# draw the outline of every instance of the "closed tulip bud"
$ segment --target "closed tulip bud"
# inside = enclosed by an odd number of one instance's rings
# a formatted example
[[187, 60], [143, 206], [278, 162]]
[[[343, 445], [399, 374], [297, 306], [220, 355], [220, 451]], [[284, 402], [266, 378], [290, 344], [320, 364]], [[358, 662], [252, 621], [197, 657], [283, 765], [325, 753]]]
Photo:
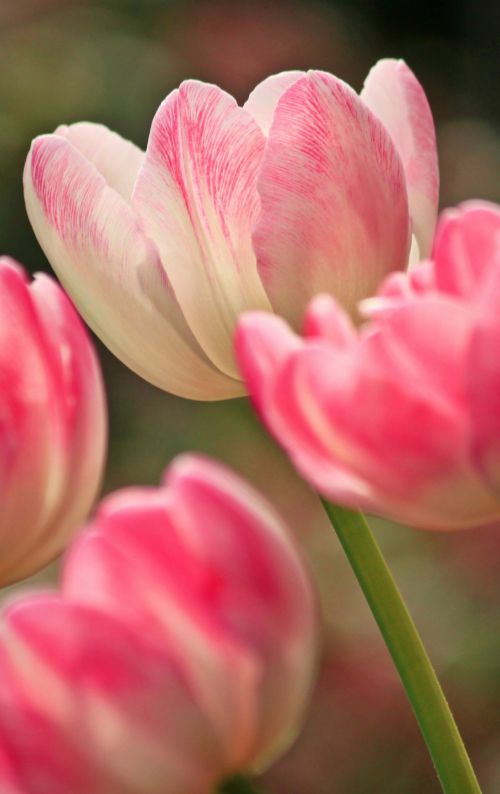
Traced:
[[71, 549], [64, 568], [64, 592], [68, 599], [103, 611], [137, 631], [160, 650], [167, 644], [188, 683], [204, 723], [208, 721], [217, 739], [217, 752], [212, 751], [221, 778], [236, 772], [260, 768], [288, 745], [300, 725], [309, 694], [316, 659], [316, 609], [311, 585], [294, 545], [282, 523], [265, 502], [243, 482], [219, 465], [193, 455], [179, 458], [167, 471], [165, 483], [161, 488], [125, 490], [106, 499], [89, 529]]
[[241, 320], [236, 343], [240, 364], [259, 413], [309, 482], [330, 499], [421, 527], [444, 529], [471, 526], [500, 519], [500, 250], [500, 207], [474, 202], [444, 214], [435, 239], [432, 258], [404, 275], [392, 275], [383, 285], [378, 296], [363, 305], [372, 320], [358, 331], [340, 306], [329, 296], [319, 296], [309, 306], [303, 338], [296, 336], [283, 320], [261, 313], [250, 313]]
[[245, 390], [233, 354], [232, 338], [239, 314], [248, 309], [275, 310], [298, 327], [308, 300], [321, 290], [333, 294], [351, 313], [359, 300], [370, 295], [387, 272], [407, 267], [412, 233], [415, 249], [426, 255], [434, 228], [438, 195], [438, 174], [434, 126], [425, 94], [412, 72], [402, 61], [382, 60], [371, 70], [360, 95], [335, 76], [321, 71], [284, 73], [267, 78], [252, 93], [243, 108], [218, 87], [191, 80], [184, 83], [161, 104], [153, 121], [146, 153], [101, 125], [83, 123], [65, 126], [34, 140], [24, 169], [27, 212], [40, 243], [52, 265], [89, 324], [115, 354], [135, 372], [161, 388], [188, 398], [213, 400], [241, 395]]
[[30, 284], [19, 265], [7, 258], [1, 258], [0, 266], [0, 584], [5, 585], [31, 574], [45, 565], [63, 549], [72, 533], [85, 517], [96, 495], [103, 467], [106, 445], [106, 417], [104, 391], [97, 359], [80, 319], [62, 290], [47, 276], [39, 275]]

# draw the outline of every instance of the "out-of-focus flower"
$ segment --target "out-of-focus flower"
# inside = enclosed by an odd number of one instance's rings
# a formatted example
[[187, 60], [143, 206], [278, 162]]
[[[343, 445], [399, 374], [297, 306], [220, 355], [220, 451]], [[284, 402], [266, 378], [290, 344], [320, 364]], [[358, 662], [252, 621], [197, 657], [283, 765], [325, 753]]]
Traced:
[[106, 449], [106, 415], [104, 391], [97, 359], [80, 319], [59, 286], [45, 275], [40, 275], [30, 284], [18, 263], [4, 257], [0, 261], [0, 583], [4, 585], [29, 575], [46, 564], [59, 553], [90, 508], [100, 481]]
[[23, 598], [6, 610], [0, 627], [0, 729], [1, 741], [0, 772], [1, 790], [7, 794], [187, 794], [210, 794], [217, 779], [216, 740], [211, 727], [200, 712], [191, 688], [165, 637], [161, 650], [110, 616], [82, 605], [69, 603], [56, 595], [47, 594]]
[[65, 564], [63, 586], [67, 598], [106, 612], [141, 633], [160, 650], [166, 642], [177, 660], [201, 713], [212, 727], [219, 746], [215, 752], [220, 776], [261, 766], [287, 746], [297, 731], [307, 702], [316, 660], [316, 607], [311, 586], [299, 556], [283, 524], [261, 498], [241, 480], [217, 464], [191, 455], [178, 459], [168, 470], [164, 488], [125, 490], [105, 500], [88, 532], [73, 546]]
[[475, 202], [445, 215], [437, 233], [432, 260], [421, 264], [406, 276], [393, 276], [383, 285], [381, 295], [367, 305], [373, 319], [357, 333], [346, 313], [328, 296], [318, 296], [311, 304], [306, 318], [304, 340], [296, 336], [281, 319], [257, 312], [242, 318], [237, 336], [237, 353], [247, 382], [261, 415], [306, 478], [326, 496], [353, 507], [358, 507], [423, 527], [444, 529], [483, 523], [500, 517], [500, 298], [500, 208]]
[[234, 772], [261, 766], [286, 746], [299, 726], [308, 697], [316, 659], [316, 607], [311, 584], [288, 532], [264, 501], [239, 479], [214, 463], [189, 455], [169, 468], [165, 487], [128, 489], [106, 499], [89, 531], [76, 542], [66, 560], [62, 593], [27, 596], [7, 608], [0, 623], [0, 777], [8, 794], [190, 794], [211, 794], [218, 782]]
[[25, 194], [29, 218], [46, 255], [90, 325], [117, 356], [144, 378], [166, 390], [195, 399], [218, 399], [240, 395], [244, 390], [233, 355], [232, 338], [238, 317], [245, 309], [275, 309], [297, 326], [308, 299], [320, 291], [332, 292], [350, 312], [360, 299], [372, 294], [384, 275], [407, 264], [411, 228], [418, 248], [425, 253], [433, 230], [437, 205], [438, 179], [434, 127], [423, 89], [404, 63], [385, 59], [372, 68], [360, 96], [339, 79], [325, 72], [287, 72], [267, 78], [254, 90], [243, 108], [218, 87], [189, 80], [165, 99], [154, 118], [146, 153], [100, 125], [84, 123], [58, 128], [55, 133], [34, 139], [25, 167]]

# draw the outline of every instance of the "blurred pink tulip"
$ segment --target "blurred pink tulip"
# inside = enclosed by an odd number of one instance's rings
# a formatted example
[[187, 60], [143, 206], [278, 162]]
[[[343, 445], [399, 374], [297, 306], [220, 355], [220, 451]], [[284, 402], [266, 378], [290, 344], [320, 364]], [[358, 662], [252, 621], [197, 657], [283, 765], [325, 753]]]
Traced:
[[74, 544], [65, 562], [62, 593], [28, 596], [7, 607], [0, 625], [0, 781], [8, 794], [212, 794], [215, 786], [229, 775], [262, 766], [287, 746], [301, 723], [315, 669], [317, 616], [313, 591], [297, 550], [280, 520], [252, 489], [218, 464], [187, 455], [170, 466], [164, 487], [122, 490], [106, 499], [89, 529]]
[[233, 355], [232, 337], [239, 314], [248, 309], [276, 310], [298, 326], [308, 299], [320, 291], [332, 292], [350, 312], [359, 300], [373, 293], [384, 275], [407, 265], [411, 230], [417, 247], [425, 254], [433, 232], [437, 205], [438, 175], [434, 127], [425, 95], [414, 75], [402, 61], [382, 60], [371, 70], [360, 96], [338, 78], [320, 71], [275, 74], [256, 87], [243, 108], [218, 87], [189, 80], [165, 99], [154, 118], [146, 153], [101, 125], [83, 123], [62, 127], [33, 141], [25, 169], [25, 195], [29, 217], [42, 248], [87, 321], [114, 353], [135, 372], [161, 388], [189, 398], [212, 400], [236, 396], [245, 391]]
[[166, 637], [161, 650], [105, 613], [48, 594], [23, 598], [7, 609], [0, 625], [0, 789], [7, 794], [212, 794], [218, 770], [215, 762], [217, 745], [211, 727], [200, 712], [183, 671], [172, 654]]
[[406, 276], [394, 275], [382, 286], [381, 295], [365, 304], [373, 320], [357, 332], [345, 312], [328, 296], [319, 296], [310, 304], [302, 340], [282, 320], [265, 313], [250, 313], [241, 319], [236, 342], [238, 357], [250, 391], [263, 418], [305, 477], [324, 495], [339, 502], [422, 527], [446, 529], [489, 522], [500, 517], [500, 225], [500, 208], [475, 202], [444, 214], [435, 239], [432, 261], [424, 262]]
[[89, 530], [73, 546], [65, 563], [63, 589], [69, 599], [106, 612], [141, 633], [160, 650], [165, 644], [171, 648], [203, 717], [211, 725], [218, 742], [218, 751], [211, 750], [221, 775], [259, 767], [284, 749], [295, 735], [307, 702], [316, 660], [316, 608], [311, 585], [287, 530], [261, 497], [226, 469], [200, 457], [184, 456], [168, 469], [164, 487], [124, 490], [105, 500]]
[[62, 549], [90, 508], [100, 482], [106, 448], [106, 415], [104, 391], [97, 359], [79, 318], [62, 290], [47, 276], [39, 274], [30, 285], [20, 266], [11, 259], [1, 258], [0, 266], [0, 584], [4, 585], [32, 574], [52, 560]]

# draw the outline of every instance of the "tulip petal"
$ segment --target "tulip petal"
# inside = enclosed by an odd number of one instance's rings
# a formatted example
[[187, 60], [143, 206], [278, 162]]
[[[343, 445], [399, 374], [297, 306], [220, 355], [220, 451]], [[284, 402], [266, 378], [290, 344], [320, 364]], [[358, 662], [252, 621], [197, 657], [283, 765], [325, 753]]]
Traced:
[[278, 73], [266, 78], [253, 89], [243, 107], [254, 119], [261, 129], [264, 135], [268, 135], [273, 119], [275, 109], [278, 102], [285, 90], [295, 83], [298, 79], [304, 76], [306, 72], [295, 70]]
[[263, 679], [260, 683], [260, 705], [259, 746], [253, 749], [254, 764], [268, 763], [269, 747], [273, 755], [290, 741], [289, 728], [299, 723], [308, 697], [311, 678], [316, 659], [316, 607], [310, 584], [301, 559], [284, 524], [267, 503], [248, 485], [223, 466], [198, 455], [185, 455], [177, 458], [167, 471], [166, 482], [171, 496], [170, 513], [189, 542], [191, 552], [204, 561], [213, 578], [214, 593], [211, 607], [223, 627], [256, 653], [262, 664]]
[[[181, 794], [211, 791], [218, 769], [213, 760], [214, 739], [209, 726], [200, 713], [166, 643], [161, 653], [145, 639], [102, 612], [65, 601], [56, 595], [39, 595], [21, 600], [9, 607], [4, 618], [0, 651], [2, 678], [0, 685], [0, 735], [16, 761], [16, 768], [31, 794], [68, 794], [87, 794], [90, 790], [113, 794], [134, 794], [138, 792]], [[13, 705], [16, 718], [8, 722], [5, 703]]]
[[468, 201], [456, 208], [447, 210], [441, 215], [435, 237], [432, 255], [435, 265], [435, 276], [438, 289], [463, 298], [468, 299], [484, 289], [490, 279], [500, 268], [500, 208], [496, 205], [481, 201]]
[[56, 129], [55, 134], [66, 139], [70, 143], [82, 154], [85, 159], [90, 161], [103, 176], [107, 184], [123, 197], [126, 201], [130, 201], [134, 185], [145, 155], [141, 149], [131, 142], [123, 138], [103, 125], [87, 122], [80, 122], [69, 125], [61, 125]]
[[190, 333], [160, 264], [155, 246], [142, 234], [139, 220], [131, 208], [119, 194], [110, 188], [92, 163], [87, 160], [66, 140], [58, 136], [42, 136], [34, 141], [27, 160], [24, 178], [27, 210], [35, 232], [48, 258], [88, 323], [115, 355], [142, 377], [167, 391], [197, 399], [218, 399], [241, 393], [241, 384], [224, 376], [212, 367]]
[[402, 60], [382, 59], [370, 70], [361, 93], [361, 99], [380, 120], [389, 132], [402, 160], [406, 178], [410, 214], [421, 257], [429, 255], [437, 216], [439, 187], [439, 173], [434, 123], [425, 92], [413, 73]]
[[467, 362], [470, 375], [468, 379], [468, 395], [471, 407], [473, 434], [473, 453], [480, 469], [490, 485], [494, 488], [498, 497], [500, 493], [500, 314], [500, 268], [490, 283], [488, 291], [478, 306], [478, 314], [475, 327], [471, 337], [470, 348]]
[[[61, 395], [54, 371], [46, 361], [46, 340], [44, 331], [33, 305], [28, 284], [22, 271], [10, 260], [2, 258], [0, 269], [0, 496], [2, 506], [0, 512], [0, 580], [4, 583], [15, 579], [17, 569], [24, 557], [31, 552], [42, 527], [49, 526], [54, 512], [58, 506], [66, 463], [64, 423], [61, 417]], [[29, 486], [29, 499], [25, 496]]]
[[267, 308], [269, 304], [258, 275], [251, 240], [251, 229], [258, 211], [257, 174], [264, 146], [264, 137], [249, 114], [237, 106], [236, 101], [217, 87], [189, 80], [169, 95], [160, 107], [153, 122], [144, 165], [139, 175], [133, 197], [133, 203], [140, 213], [145, 231], [157, 246], [164, 266], [189, 325], [202, 348], [219, 369], [236, 378], [236, 371], [232, 348], [232, 338], [237, 318], [242, 311], [251, 308]]
[[289, 319], [296, 328], [301, 324], [304, 304], [308, 299], [321, 292], [333, 293], [349, 311], [354, 311], [358, 300], [374, 292], [378, 283], [388, 271], [406, 267], [410, 242], [407, 197], [402, 165], [396, 149], [384, 127], [346, 84], [331, 75], [321, 72], [312, 72], [296, 82], [283, 94], [276, 108], [259, 179], [261, 212], [254, 236], [260, 274], [275, 311]]

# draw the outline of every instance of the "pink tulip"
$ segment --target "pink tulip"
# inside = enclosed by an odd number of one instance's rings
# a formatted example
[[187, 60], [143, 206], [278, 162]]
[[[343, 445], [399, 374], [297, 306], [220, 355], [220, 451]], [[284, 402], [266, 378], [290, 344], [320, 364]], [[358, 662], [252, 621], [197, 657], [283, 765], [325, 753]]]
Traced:
[[31, 284], [18, 264], [3, 257], [0, 264], [0, 584], [4, 585], [29, 575], [45, 565], [62, 550], [71, 534], [86, 515], [96, 494], [102, 472], [106, 446], [106, 419], [104, 391], [97, 359], [79, 318], [62, 290], [47, 276], [39, 274]]
[[372, 69], [360, 96], [338, 78], [324, 72], [288, 72], [268, 78], [253, 91], [243, 109], [219, 87], [187, 80], [162, 103], [154, 119], [146, 153], [101, 125], [86, 123], [64, 126], [34, 140], [25, 168], [25, 194], [29, 217], [44, 251], [89, 324], [116, 355], [140, 375], [165, 390], [194, 399], [217, 399], [237, 396], [244, 391], [232, 349], [233, 332], [239, 315], [247, 309], [276, 310], [297, 326], [308, 299], [321, 290], [333, 293], [350, 312], [361, 298], [371, 295], [384, 275], [407, 265], [411, 230], [417, 247], [425, 254], [433, 231], [437, 205], [438, 177], [434, 127], [422, 86], [402, 61], [382, 60]]
[[[124, 490], [105, 500], [90, 528], [71, 549], [64, 568], [63, 589], [67, 599], [108, 614], [144, 637], [160, 652], [168, 646], [200, 711], [200, 719], [210, 725], [218, 746], [209, 750], [221, 776], [261, 766], [288, 745], [299, 726], [308, 698], [316, 657], [316, 607], [310, 583], [287, 530], [268, 505], [247, 485], [218, 464], [193, 456], [182, 457], [169, 468], [163, 487]], [[183, 721], [182, 710], [175, 718]]]
[[303, 339], [295, 335], [283, 320], [264, 313], [250, 313], [241, 320], [236, 341], [238, 357], [250, 391], [263, 418], [303, 474], [322, 494], [336, 501], [422, 527], [444, 529], [484, 523], [500, 517], [500, 212], [500, 208], [474, 203], [445, 215], [436, 236], [432, 261], [420, 265], [405, 277], [395, 275], [386, 282], [379, 297], [368, 303], [372, 320], [357, 332], [345, 312], [328, 296], [318, 296], [308, 308]]
[[48, 594], [24, 598], [7, 610], [0, 625], [0, 790], [6, 794], [212, 794], [218, 770], [216, 762], [217, 745], [212, 729], [200, 712], [185, 675], [165, 638], [161, 651], [148, 640], [102, 612]]

